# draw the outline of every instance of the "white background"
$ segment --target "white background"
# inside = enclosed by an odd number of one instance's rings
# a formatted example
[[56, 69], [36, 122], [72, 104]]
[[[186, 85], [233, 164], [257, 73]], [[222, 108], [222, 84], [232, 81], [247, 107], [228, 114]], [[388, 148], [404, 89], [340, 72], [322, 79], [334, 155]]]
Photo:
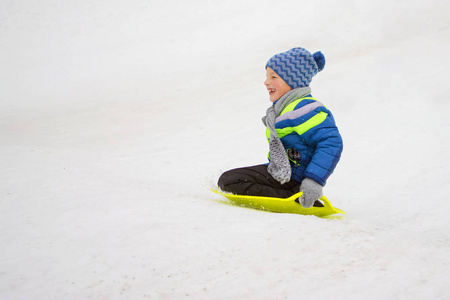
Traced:
[[[1, 0], [0, 13], [0, 299], [449, 299], [450, 264], [449, 130], [450, 5], [448, 1], [392, 1], [388, 0], [354, 1], [173, 1]], [[343, 158], [323, 191], [334, 205], [348, 212], [343, 218], [323, 219], [310, 216], [271, 213], [224, 205], [219, 196], [210, 192], [223, 170], [266, 162], [268, 147], [261, 119], [270, 103], [264, 84], [266, 62], [272, 55], [299, 46], [324, 53], [327, 63], [324, 70], [313, 78], [312, 93], [333, 112], [344, 140]]]

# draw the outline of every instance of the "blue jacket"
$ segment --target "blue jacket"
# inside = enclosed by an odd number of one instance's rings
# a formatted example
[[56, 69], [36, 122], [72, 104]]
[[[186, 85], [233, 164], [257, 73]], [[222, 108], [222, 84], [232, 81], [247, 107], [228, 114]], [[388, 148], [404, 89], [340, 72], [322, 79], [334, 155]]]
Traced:
[[[296, 100], [289, 104], [276, 119], [275, 128], [286, 150], [292, 148], [300, 153], [301, 158], [295, 162], [291, 160], [292, 173], [291, 178], [300, 182], [306, 177], [311, 178], [323, 186], [325, 185], [328, 178], [333, 172], [340, 158], [343, 148], [343, 141], [330, 111], [321, 103], [310, 95]], [[266, 132], [267, 140], [270, 136], [270, 132], [267, 127]]]

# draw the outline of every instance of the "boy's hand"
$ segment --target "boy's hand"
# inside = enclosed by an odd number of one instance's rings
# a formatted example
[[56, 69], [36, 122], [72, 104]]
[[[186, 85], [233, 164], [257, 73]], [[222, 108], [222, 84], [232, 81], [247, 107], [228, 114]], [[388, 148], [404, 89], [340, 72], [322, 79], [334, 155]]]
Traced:
[[323, 191], [323, 188], [320, 184], [313, 180], [309, 178], [305, 178], [302, 182], [300, 187], [300, 191], [304, 192], [300, 198], [300, 202], [303, 207], [308, 208], [312, 207], [315, 201], [321, 198], [323, 194], [322, 189]]

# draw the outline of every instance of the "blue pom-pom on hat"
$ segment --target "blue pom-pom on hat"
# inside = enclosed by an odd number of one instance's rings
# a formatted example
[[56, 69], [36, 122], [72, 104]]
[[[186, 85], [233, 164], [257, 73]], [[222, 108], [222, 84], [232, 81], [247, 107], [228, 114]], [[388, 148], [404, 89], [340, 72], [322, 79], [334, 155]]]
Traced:
[[324, 69], [325, 63], [325, 56], [319, 51], [312, 54], [305, 49], [298, 47], [285, 52], [277, 54], [270, 58], [265, 67], [271, 67], [292, 89], [296, 88], [309, 86], [313, 76]]
[[319, 51], [318, 51], [313, 54], [313, 57], [318, 67], [318, 72], [322, 71], [324, 69], [326, 61], [324, 55]]

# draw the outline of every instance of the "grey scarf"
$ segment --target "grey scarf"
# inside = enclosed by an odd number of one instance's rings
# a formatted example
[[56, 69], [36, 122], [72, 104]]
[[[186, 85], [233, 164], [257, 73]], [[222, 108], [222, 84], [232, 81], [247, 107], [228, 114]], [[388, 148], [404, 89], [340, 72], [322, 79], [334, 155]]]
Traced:
[[270, 131], [269, 147], [270, 151], [270, 160], [268, 169], [270, 175], [282, 184], [290, 181], [291, 173], [291, 166], [285, 149], [275, 129], [275, 120], [287, 106], [295, 100], [302, 98], [311, 93], [310, 87], [304, 87], [291, 90], [282, 96], [277, 102], [267, 109], [266, 114], [262, 120], [265, 126], [267, 126]]

